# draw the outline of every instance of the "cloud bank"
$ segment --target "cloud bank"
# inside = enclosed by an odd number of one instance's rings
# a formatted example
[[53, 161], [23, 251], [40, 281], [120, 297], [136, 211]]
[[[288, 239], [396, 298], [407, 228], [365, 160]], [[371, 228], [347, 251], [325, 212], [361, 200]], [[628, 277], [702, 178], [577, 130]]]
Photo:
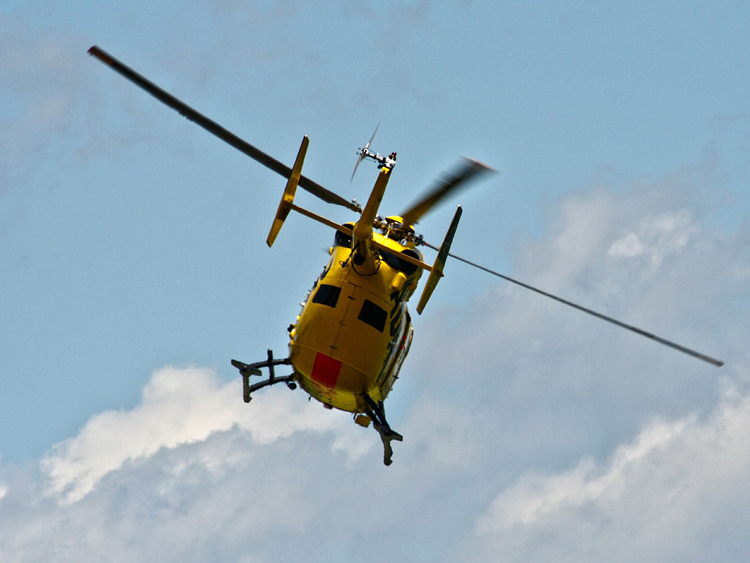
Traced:
[[581, 561], [583, 556], [592, 561], [740, 561], [746, 554], [748, 536], [745, 524], [750, 518], [747, 502], [750, 492], [750, 396], [732, 393], [717, 408], [708, 420], [700, 421], [695, 415], [672, 421], [655, 421], [642, 431], [633, 442], [620, 446], [605, 464], [586, 459], [572, 470], [554, 475], [528, 474], [500, 494], [477, 523], [478, 553], [479, 559], [514, 561]]
[[[228, 431], [234, 428], [249, 434], [252, 441], [259, 444], [267, 444], [302, 430], [320, 433], [337, 429], [343, 441], [347, 427], [340, 416], [328, 416], [320, 409], [312, 409], [284, 394], [275, 394], [262, 401], [254, 401], [252, 409], [237, 399], [241, 394], [241, 385], [237, 382], [220, 385], [215, 373], [199, 368], [178, 369], [170, 367], [156, 372], [144, 389], [141, 403], [131, 411], [110, 411], [94, 416], [76, 437], [57, 445], [52, 453], [42, 460], [42, 468], [50, 482], [50, 493], [63, 496], [67, 502], [75, 502], [91, 491], [104, 475], [121, 467], [126, 463], [150, 457], [163, 448], [173, 449], [182, 445], [204, 442], [214, 433]], [[360, 455], [362, 451], [352, 450], [353, 455]]]
[[740, 561], [749, 548], [750, 464], [750, 366], [746, 317], [750, 276], [750, 239], [745, 225], [730, 231], [709, 227], [699, 195], [686, 189], [681, 177], [615, 194], [600, 187], [567, 196], [552, 210], [549, 233], [518, 245], [516, 276], [714, 354], [728, 362], [721, 371], [512, 288], [497, 286], [478, 298], [468, 312], [437, 312], [420, 330], [404, 374], [413, 398], [398, 416], [405, 441], [395, 447], [394, 466], [384, 468], [377, 434], [353, 425], [347, 415], [328, 411], [299, 392], [273, 388], [245, 406], [238, 381], [226, 382], [210, 369], [168, 367], [154, 373], [134, 409], [95, 414], [74, 437], [56, 445], [35, 468], [0, 465], [0, 561], [118, 561], [167, 560], [212, 561], [360, 560], [427, 561]]

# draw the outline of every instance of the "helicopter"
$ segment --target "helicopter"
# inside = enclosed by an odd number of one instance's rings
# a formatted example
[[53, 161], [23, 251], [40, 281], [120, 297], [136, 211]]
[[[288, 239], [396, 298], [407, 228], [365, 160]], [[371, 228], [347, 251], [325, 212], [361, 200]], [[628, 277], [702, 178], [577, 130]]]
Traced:
[[[265, 360], [249, 364], [232, 359], [231, 364], [239, 370], [243, 383], [243, 400], [249, 404], [255, 391], [272, 385], [284, 384], [291, 389], [301, 388], [325, 407], [351, 413], [355, 423], [365, 427], [373, 426], [383, 442], [385, 466], [392, 463], [392, 441], [403, 441], [403, 436], [391, 428], [386, 417], [384, 403], [398, 377], [413, 340], [414, 328], [407, 304], [416, 291], [424, 271], [429, 273], [416, 308], [418, 315], [422, 313], [443, 274], [446, 260], [450, 257], [503, 279], [718, 367], [724, 365], [721, 361], [487, 268], [450, 252], [463, 209], [458, 206], [441, 246], [429, 244], [414, 228], [421, 218], [445, 199], [491, 171], [490, 167], [476, 160], [464, 158], [453, 172], [443, 177], [428, 191], [400, 215], [381, 217], [378, 213], [380, 204], [396, 165], [397, 152], [384, 156], [369, 149], [376, 133], [359, 149], [353, 176], [362, 161], [371, 160], [377, 165], [378, 175], [364, 208], [354, 200], [347, 200], [301, 174], [309, 143], [307, 135], [303, 138], [293, 166], [289, 167], [240, 138], [160, 88], [98, 47], [93, 45], [87, 52], [186, 118], [288, 180], [265, 243], [271, 248], [291, 211], [333, 228], [334, 239], [329, 251], [330, 257], [302, 304], [301, 312], [289, 327], [289, 356], [278, 360], [269, 349]], [[336, 222], [297, 205], [294, 198], [298, 187], [331, 204], [341, 206], [360, 215], [358, 220], [342, 223]], [[422, 245], [438, 252], [435, 260], [429, 265], [420, 249]], [[263, 375], [263, 369], [268, 369], [268, 378], [252, 385], [249, 378]], [[291, 375], [276, 376], [278, 366], [290, 366]]]

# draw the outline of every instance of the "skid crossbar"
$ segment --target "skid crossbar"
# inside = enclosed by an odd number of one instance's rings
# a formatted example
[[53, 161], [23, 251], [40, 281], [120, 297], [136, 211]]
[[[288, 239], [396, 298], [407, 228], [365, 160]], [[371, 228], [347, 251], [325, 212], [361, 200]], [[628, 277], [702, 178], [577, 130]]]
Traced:
[[[275, 366], [282, 365], [291, 365], [291, 360], [287, 358], [279, 360], [274, 358], [272, 350], [268, 350], [268, 356], [266, 361], [258, 362], [251, 364], [246, 364], [233, 359], [231, 362], [234, 367], [238, 369], [243, 379], [243, 396], [244, 402], [249, 403], [251, 399], [251, 394], [259, 389], [279, 383], [284, 383], [291, 389], [296, 389], [296, 377], [294, 373], [287, 376], [277, 377], [275, 373]], [[262, 376], [261, 368], [269, 368], [269, 379], [250, 385], [250, 376]]]

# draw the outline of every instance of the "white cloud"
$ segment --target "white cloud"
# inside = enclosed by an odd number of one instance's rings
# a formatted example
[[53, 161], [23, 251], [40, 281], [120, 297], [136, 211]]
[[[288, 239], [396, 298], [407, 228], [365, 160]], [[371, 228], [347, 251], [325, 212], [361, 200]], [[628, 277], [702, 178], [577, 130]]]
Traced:
[[[750, 499], [750, 396], [732, 396], [722, 402], [709, 420], [702, 421], [693, 415], [671, 422], [653, 422], [631, 443], [619, 447], [606, 464], [586, 460], [570, 471], [553, 475], [529, 474], [500, 494], [478, 520], [477, 533], [482, 544], [482, 556], [489, 561], [500, 555], [507, 561], [538, 561], [554, 559], [558, 561], [678, 561], [690, 552], [692, 561], [731, 560], [734, 554], [732, 540], [738, 540], [747, 546], [748, 538], [727, 538], [734, 530], [723, 530], [717, 525], [724, 520], [748, 522]], [[706, 546], [706, 537], [712, 534], [729, 541], [725, 549]]]
[[648, 267], [643, 269], [643, 275], [649, 277], [655, 275], [662, 263], [670, 255], [680, 253], [699, 232], [691, 215], [687, 210], [675, 213], [667, 213], [645, 219], [638, 227], [638, 232], [631, 231], [612, 243], [607, 254], [615, 259], [645, 257]]
[[[531, 416], [540, 415], [538, 432], [550, 424], [550, 417], [559, 419], [555, 427], [577, 437], [616, 436], [621, 440], [633, 435], [649, 412], [675, 416], [693, 409], [711, 408], [717, 398], [711, 368], [655, 343], [518, 287], [503, 283], [481, 295], [472, 308], [451, 314], [446, 320], [438, 319], [425, 328], [431, 348], [421, 347], [424, 340], [415, 342], [416, 363], [425, 365], [423, 380], [426, 388], [444, 387], [449, 394], [470, 395], [470, 401], [488, 402], [491, 395], [503, 407], [492, 415], [501, 427], [528, 432]], [[646, 330], [730, 362], [745, 359], [738, 347], [728, 344], [725, 334], [739, 339], [748, 336], [747, 325], [732, 320], [747, 291], [750, 239], [745, 229], [725, 235], [706, 228], [701, 219], [699, 200], [690, 201], [668, 182], [616, 195], [597, 189], [565, 196], [547, 236], [518, 246], [516, 278]], [[597, 419], [606, 419], [606, 425], [594, 424]], [[456, 381], [471, 381], [470, 385], [459, 385]]]
[[[350, 451], [355, 458], [364, 454], [368, 449], [356, 444], [347, 433], [341, 416], [334, 416], [318, 408], [312, 408], [289, 393], [274, 393], [246, 405], [241, 400], [241, 385], [238, 381], [222, 384], [214, 373], [206, 369], [169, 367], [156, 372], [144, 389], [141, 403], [130, 411], [109, 411], [96, 415], [85, 425], [77, 436], [55, 446], [52, 453], [42, 460], [42, 467], [50, 481], [50, 492], [55, 495], [62, 495], [67, 502], [77, 502], [93, 489], [104, 475], [120, 468], [127, 462], [151, 456], [161, 449], [204, 441], [212, 434], [236, 427], [250, 434], [256, 443], [267, 444], [298, 431], [322, 432], [336, 430], [338, 436], [333, 446], [335, 450]], [[220, 461], [208, 459], [203, 461], [208, 468], [213, 463], [224, 463], [225, 457]]]

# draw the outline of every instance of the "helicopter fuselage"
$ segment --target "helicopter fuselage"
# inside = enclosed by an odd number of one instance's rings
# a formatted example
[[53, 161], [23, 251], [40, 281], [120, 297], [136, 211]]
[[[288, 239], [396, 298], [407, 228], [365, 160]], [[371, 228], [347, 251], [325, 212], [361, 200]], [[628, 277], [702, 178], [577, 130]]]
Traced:
[[[412, 341], [413, 327], [406, 303], [417, 286], [422, 270], [388, 253], [374, 253], [374, 269], [360, 262], [356, 249], [357, 240], [337, 231], [329, 261], [310, 292], [296, 321], [290, 328], [290, 359], [297, 381], [310, 395], [330, 407], [354, 413], [364, 413], [370, 409], [365, 395], [377, 403], [384, 400], [393, 386]], [[372, 235], [374, 241], [413, 258], [422, 259], [421, 253], [375, 231]]]

